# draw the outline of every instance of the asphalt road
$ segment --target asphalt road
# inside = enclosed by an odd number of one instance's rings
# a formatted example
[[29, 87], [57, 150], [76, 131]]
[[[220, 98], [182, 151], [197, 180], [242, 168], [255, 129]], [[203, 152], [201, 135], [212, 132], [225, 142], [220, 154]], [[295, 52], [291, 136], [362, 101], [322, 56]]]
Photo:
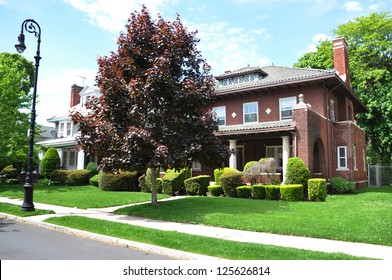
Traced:
[[120, 246], [112, 245], [97, 241], [79, 237], [41, 227], [4, 219], [0, 217], [0, 259], [3, 260], [168, 260], [172, 258], [166, 256], [158, 255]]

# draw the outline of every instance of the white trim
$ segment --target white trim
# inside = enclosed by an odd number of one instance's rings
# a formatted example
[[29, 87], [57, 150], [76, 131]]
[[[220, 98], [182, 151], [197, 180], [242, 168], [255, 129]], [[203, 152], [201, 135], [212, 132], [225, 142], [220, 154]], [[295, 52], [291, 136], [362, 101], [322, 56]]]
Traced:
[[216, 110], [219, 109], [223, 109], [224, 117], [224, 124], [217, 124], [220, 126], [226, 126], [226, 106], [216, 106], [218, 107], [213, 107], [212, 109], [215, 113], [217, 118], [217, 122], [219, 120], [219, 116]]
[[[349, 170], [348, 165], [347, 148], [347, 146], [338, 146], [337, 149], [337, 166], [338, 166], [337, 170], [340, 171], [345, 171]], [[344, 155], [342, 158], [340, 155], [340, 149], [344, 149]], [[341, 164], [341, 159], [344, 159], [345, 163], [345, 164], [343, 167]]]
[[[259, 116], [257, 115], [259, 115], [258, 111], [259, 111], [258, 105], [258, 101], [253, 101], [255, 102], [251, 102], [243, 103], [243, 124], [257, 123], [259, 120]], [[255, 121], [247, 122], [245, 120], [245, 114], [246, 116], [245, 110], [245, 106], [248, 105], [253, 105], [255, 104], [256, 106], [256, 112], [248, 113], [246, 114], [248, 115], [256, 113], [256, 119]]]
[[280, 98], [279, 101], [279, 117], [281, 121], [286, 120], [292, 120], [292, 117], [288, 118], [287, 117], [282, 119], [282, 102], [284, 101], [293, 100], [294, 102], [293, 106], [291, 108], [291, 112], [297, 103], [297, 99], [296, 96], [290, 96], [292, 97]]

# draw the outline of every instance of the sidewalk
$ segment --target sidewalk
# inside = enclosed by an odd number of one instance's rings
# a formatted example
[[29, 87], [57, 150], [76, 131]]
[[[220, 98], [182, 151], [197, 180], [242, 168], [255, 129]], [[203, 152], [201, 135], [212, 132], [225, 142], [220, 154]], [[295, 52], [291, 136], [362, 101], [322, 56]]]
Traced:
[[[207, 226], [154, 220], [143, 218], [118, 215], [111, 213], [115, 210], [129, 205], [115, 207], [83, 210], [85, 209], [70, 208], [39, 203], [34, 203], [36, 209], [52, 210], [57, 214], [26, 217], [23, 218], [5, 214], [6, 218], [21, 220], [28, 223], [32, 223], [51, 228], [103, 241], [134, 247], [141, 250], [152, 251], [175, 257], [187, 259], [217, 259], [206, 256], [183, 252], [175, 250], [119, 239], [53, 225], [43, 222], [46, 219], [50, 217], [75, 215], [124, 223], [155, 229], [170, 231], [175, 231], [190, 234], [218, 238], [241, 242], [247, 242], [303, 249], [326, 252], [338, 252], [357, 256], [388, 260], [392, 260], [392, 247], [376, 245], [312, 238], [282, 235], [229, 229]], [[21, 205], [23, 200], [11, 199], [0, 197], [0, 202]]]

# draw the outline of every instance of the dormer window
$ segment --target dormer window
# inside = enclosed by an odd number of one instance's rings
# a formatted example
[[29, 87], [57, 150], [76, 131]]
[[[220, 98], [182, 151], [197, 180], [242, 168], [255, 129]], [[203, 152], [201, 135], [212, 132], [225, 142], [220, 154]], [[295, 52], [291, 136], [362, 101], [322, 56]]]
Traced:
[[70, 122], [60, 122], [59, 127], [59, 137], [65, 137], [72, 136], [72, 123]]
[[247, 83], [255, 81], [261, 80], [263, 76], [262, 75], [261, 73], [252, 73], [248, 74], [237, 76], [226, 78], [219, 80], [219, 87], [230, 86], [240, 84]]

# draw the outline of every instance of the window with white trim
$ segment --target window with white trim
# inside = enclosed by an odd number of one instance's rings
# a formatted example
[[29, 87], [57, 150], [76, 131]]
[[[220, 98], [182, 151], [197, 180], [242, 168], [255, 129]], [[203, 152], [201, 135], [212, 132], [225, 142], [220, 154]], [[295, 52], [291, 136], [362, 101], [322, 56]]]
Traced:
[[252, 102], [250, 103], [244, 103], [243, 106], [243, 123], [249, 123], [258, 122], [258, 102]]
[[59, 137], [65, 137], [72, 136], [72, 122], [60, 122], [59, 127]]
[[347, 162], [347, 147], [345, 146], [338, 146], [337, 149], [337, 155], [338, 165], [338, 169], [346, 170], [348, 169]]
[[226, 125], [226, 108], [225, 106], [222, 106], [218, 107], [213, 107], [213, 109], [211, 109], [215, 112], [216, 116], [216, 119], [218, 123], [218, 125]]
[[201, 171], [201, 165], [200, 161], [196, 160], [192, 162], [192, 170], [195, 171]]
[[279, 100], [280, 116], [280, 120], [291, 120], [292, 118], [292, 109], [297, 103], [296, 97], [294, 96], [292, 97], [284, 98], [280, 98]]

